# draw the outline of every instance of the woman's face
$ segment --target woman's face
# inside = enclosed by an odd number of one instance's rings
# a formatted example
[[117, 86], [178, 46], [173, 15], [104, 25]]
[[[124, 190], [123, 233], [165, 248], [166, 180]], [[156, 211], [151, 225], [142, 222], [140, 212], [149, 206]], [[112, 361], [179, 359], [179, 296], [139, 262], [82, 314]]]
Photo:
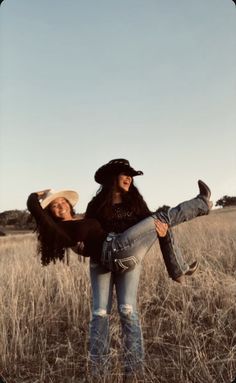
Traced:
[[60, 219], [64, 221], [67, 220], [71, 220], [72, 218], [71, 211], [71, 207], [67, 200], [66, 199], [62, 197], [58, 197], [51, 202], [49, 206], [50, 210], [55, 217]]
[[120, 190], [128, 192], [132, 183], [132, 177], [123, 173], [122, 173], [118, 175], [117, 184], [119, 192]]

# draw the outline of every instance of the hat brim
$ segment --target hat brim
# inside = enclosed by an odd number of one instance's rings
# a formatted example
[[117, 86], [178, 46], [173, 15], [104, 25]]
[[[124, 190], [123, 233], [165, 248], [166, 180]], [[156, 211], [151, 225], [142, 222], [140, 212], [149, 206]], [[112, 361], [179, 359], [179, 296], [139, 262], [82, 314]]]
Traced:
[[54, 200], [61, 197], [64, 198], [69, 201], [73, 208], [76, 205], [79, 199], [79, 196], [77, 192], [69, 190], [63, 190], [54, 193], [44, 199], [41, 203], [42, 208], [44, 209]]
[[111, 177], [115, 175], [119, 175], [119, 174], [123, 173], [132, 177], [136, 176], [143, 175], [143, 172], [139, 170], [137, 171], [130, 166], [131, 165], [121, 164], [110, 164], [108, 163], [97, 170], [94, 177], [96, 182], [102, 185], [103, 184]]

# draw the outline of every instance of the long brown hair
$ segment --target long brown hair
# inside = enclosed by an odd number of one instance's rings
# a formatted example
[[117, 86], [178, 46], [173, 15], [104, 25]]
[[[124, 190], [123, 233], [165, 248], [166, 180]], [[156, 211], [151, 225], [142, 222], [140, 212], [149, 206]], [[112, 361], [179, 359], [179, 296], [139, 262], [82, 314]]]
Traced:
[[[97, 218], [99, 221], [109, 219], [112, 213], [113, 197], [113, 191], [118, 179], [117, 175], [114, 175], [107, 180], [98, 190], [96, 194], [93, 198], [89, 203], [86, 210], [85, 217], [92, 218]], [[140, 193], [138, 189], [134, 184], [133, 179], [128, 192], [124, 191], [121, 192], [122, 202], [129, 210], [134, 212], [142, 219], [150, 215], [151, 213], [145, 201]]]

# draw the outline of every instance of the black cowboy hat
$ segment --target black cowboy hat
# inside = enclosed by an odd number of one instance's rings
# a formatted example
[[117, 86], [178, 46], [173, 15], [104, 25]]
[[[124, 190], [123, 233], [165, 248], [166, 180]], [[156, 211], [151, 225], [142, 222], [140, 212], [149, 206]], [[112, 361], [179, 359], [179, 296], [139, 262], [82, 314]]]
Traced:
[[134, 176], [143, 175], [143, 172], [139, 170], [140, 171], [137, 171], [131, 167], [129, 161], [125, 159], [113, 159], [106, 164], [99, 168], [96, 172], [94, 177], [96, 182], [102, 185], [103, 184], [107, 181], [107, 179], [114, 175], [118, 175], [122, 173], [124, 173], [127, 175], [134, 177]]

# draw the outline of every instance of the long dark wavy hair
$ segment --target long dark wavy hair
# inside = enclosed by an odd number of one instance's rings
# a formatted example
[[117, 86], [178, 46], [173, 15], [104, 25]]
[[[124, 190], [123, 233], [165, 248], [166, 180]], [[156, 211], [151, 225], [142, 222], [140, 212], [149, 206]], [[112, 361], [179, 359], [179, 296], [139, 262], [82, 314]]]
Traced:
[[[51, 262], [56, 263], [57, 260], [65, 262], [66, 249], [72, 245], [72, 241], [68, 234], [64, 231], [60, 225], [61, 220], [55, 217], [51, 211], [50, 205], [44, 209], [45, 214], [50, 218], [51, 224], [45, 229], [44, 225], [40, 225], [40, 222], [37, 222], [36, 233], [37, 231], [38, 242], [37, 251], [41, 258], [41, 262], [43, 266], [47, 266]], [[68, 200], [66, 200], [70, 206], [71, 211], [71, 215], [74, 217], [75, 213], [72, 206]]]
[[[114, 188], [117, 184], [118, 180], [118, 176], [114, 175], [108, 179], [103, 185], [101, 185], [96, 194], [93, 198], [89, 203], [86, 210], [85, 217], [92, 218], [97, 218], [99, 221], [109, 219], [112, 213], [113, 195]], [[150, 215], [151, 213], [145, 201], [139, 191], [137, 187], [133, 183], [133, 179], [129, 191], [121, 191], [122, 203], [131, 211], [133, 211], [142, 219]]]

